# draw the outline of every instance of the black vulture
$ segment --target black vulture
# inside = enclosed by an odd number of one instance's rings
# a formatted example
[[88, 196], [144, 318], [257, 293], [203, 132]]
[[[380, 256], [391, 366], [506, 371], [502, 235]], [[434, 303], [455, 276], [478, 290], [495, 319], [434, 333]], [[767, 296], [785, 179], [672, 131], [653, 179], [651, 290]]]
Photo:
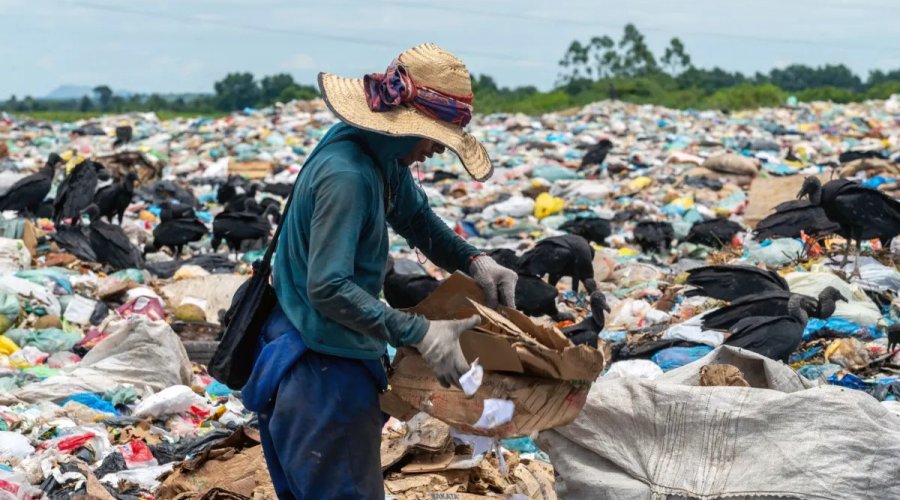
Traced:
[[595, 243], [603, 245], [612, 232], [609, 220], [596, 217], [579, 217], [562, 224], [559, 229], [568, 233], [577, 235]]
[[293, 188], [293, 184], [289, 183], [271, 183], [263, 185], [262, 191], [280, 196], [282, 198], [287, 199], [289, 196]]
[[239, 212], [243, 210], [247, 201], [252, 199], [255, 203], [255, 197], [260, 185], [254, 183], [249, 185], [246, 189], [238, 189], [234, 195], [225, 203], [224, 212]]
[[199, 266], [212, 273], [217, 273], [221, 272], [230, 273], [234, 271], [235, 263], [226, 256], [221, 254], [209, 253], [199, 255], [183, 260], [173, 260], [158, 262], [147, 262], [144, 267], [147, 271], [160, 278], [166, 279], [171, 278], [183, 265], [194, 265]]
[[859, 254], [862, 241], [877, 238], [887, 246], [894, 237], [900, 234], [900, 202], [877, 190], [865, 187], [845, 179], [838, 179], [830, 181], [823, 186], [817, 177], [807, 177], [798, 193], [798, 198], [808, 196], [811, 203], [822, 207], [829, 219], [841, 226], [839, 234], [849, 241], [845, 251], [843, 265], [846, 265], [851, 241], [856, 240], [856, 255], [853, 276], [859, 276]]
[[669, 252], [674, 236], [674, 230], [671, 223], [663, 221], [654, 221], [646, 220], [638, 222], [633, 231], [633, 236], [635, 241], [641, 248], [643, 253], [657, 252], [661, 254], [665, 254]]
[[799, 346], [809, 317], [803, 308], [803, 297], [794, 294], [788, 301], [788, 314], [779, 316], [756, 316], [746, 317], [737, 322], [730, 330], [730, 335], [725, 342], [726, 345], [743, 348], [770, 358], [787, 362], [790, 356]]
[[739, 224], [733, 221], [723, 218], [717, 218], [712, 220], [697, 222], [692, 226], [686, 239], [687, 242], [703, 245], [716, 248], [721, 248], [730, 243], [735, 235], [743, 231], [743, 227]]
[[741, 319], [753, 316], [780, 316], [788, 314], [787, 306], [790, 298], [797, 294], [802, 300], [802, 305], [809, 315], [821, 319], [828, 319], [834, 312], [837, 300], [848, 301], [838, 290], [832, 287], [827, 287], [818, 294], [818, 299], [785, 291], [769, 291], [742, 297], [728, 305], [711, 312], [703, 317], [702, 322], [703, 329], [719, 330], [728, 330]]
[[514, 251], [507, 249], [495, 249], [485, 253], [502, 266], [517, 272], [518, 276], [515, 294], [516, 308], [530, 316], [538, 317], [546, 315], [551, 317], [555, 321], [573, 320], [573, 316], [569, 313], [560, 312], [557, 305], [558, 291], [555, 286], [549, 284], [539, 277], [521, 273], [518, 264], [519, 259]]
[[62, 249], [74, 255], [82, 261], [94, 262], [98, 262], [98, 258], [91, 245], [89, 235], [87, 230], [79, 226], [72, 226], [60, 225], [55, 228], [55, 232], [50, 234], [50, 238]]
[[586, 344], [594, 348], [598, 348], [598, 337], [605, 325], [605, 316], [604, 312], [610, 312], [610, 309], [602, 292], [596, 291], [590, 294], [591, 316], [584, 319], [577, 324], [564, 328], [562, 331], [565, 336], [576, 345]]
[[774, 271], [760, 269], [756, 267], [744, 265], [712, 265], [695, 268], [688, 271], [688, 277], [685, 284], [697, 287], [684, 293], [686, 297], [705, 296], [726, 301], [733, 301], [745, 296], [771, 291], [789, 291], [789, 287], [784, 279]]
[[895, 323], [889, 327], [887, 332], [888, 336], [888, 348], [891, 352], [900, 345], [900, 323]]
[[584, 284], [589, 293], [596, 290], [596, 284], [593, 278], [593, 262], [594, 250], [588, 242], [583, 237], [575, 235], [563, 235], [543, 239], [537, 243], [535, 247], [524, 254], [519, 261], [519, 273], [540, 277], [549, 274], [549, 283], [554, 287], [563, 276], [571, 277], [573, 283], [572, 288], [577, 294], [580, 282]]
[[607, 139], [603, 139], [598, 142], [598, 144], [589, 147], [582, 160], [579, 170], [581, 170], [592, 165], [600, 165], [605, 161], [606, 157], [613, 147], [613, 143]]
[[214, 251], [218, 251], [220, 244], [224, 240], [232, 252], [241, 252], [245, 242], [267, 240], [271, 227], [267, 215], [245, 210], [240, 212], [220, 212], [213, 221], [213, 235], [211, 244]]
[[94, 197], [94, 202], [98, 207], [102, 216], [106, 217], [108, 221], [113, 222], [113, 217], [117, 216], [119, 225], [123, 223], [124, 214], [133, 199], [135, 183], [139, 176], [134, 172], [128, 172], [122, 181], [102, 188], [97, 191]]
[[884, 159], [888, 157], [885, 152], [877, 150], [859, 151], [849, 150], [851, 151], [845, 151], [839, 154], [838, 161], [841, 163], [846, 163], [860, 159]]
[[65, 219], [71, 219], [74, 226], [80, 222], [81, 213], [92, 203], [98, 181], [98, 172], [104, 167], [99, 163], [88, 160], [84, 160], [75, 166], [58, 187], [56, 197], [54, 201], [54, 222], [57, 226]]
[[167, 201], [176, 201], [184, 205], [188, 205], [192, 207], [199, 207], [199, 203], [193, 194], [192, 191], [181, 186], [170, 180], [163, 180], [156, 183], [151, 189], [149, 194], [154, 203], [161, 204]]
[[53, 177], [56, 165], [62, 162], [61, 157], [55, 153], [51, 153], [43, 167], [36, 173], [25, 177], [19, 180], [4, 194], [0, 198], [0, 211], [12, 210], [30, 215], [37, 215], [43, 201], [51, 189]]
[[[385, 276], [383, 290], [385, 299], [392, 308], [403, 309], [414, 307], [427, 297], [439, 286], [440, 282], [429, 274], [417, 263], [403, 259], [395, 260], [389, 257], [387, 272]], [[398, 270], [398, 262], [403, 269]], [[412, 270], [414, 272], [403, 272]]]
[[116, 138], [113, 144], [113, 148], [119, 147], [132, 141], [133, 137], [133, 131], [132, 126], [119, 126], [115, 128], [115, 134]]
[[91, 246], [97, 257], [97, 261], [107, 265], [116, 270], [131, 268], [141, 268], [143, 264], [143, 259], [140, 251], [137, 247], [133, 246], [120, 226], [101, 221], [99, 208], [95, 204], [91, 204], [84, 212], [90, 219], [88, 230]]
[[821, 237], [836, 233], [840, 230], [840, 226], [830, 220], [823, 209], [819, 206], [814, 205], [807, 200], [792, 200], [775, 206], [775, 213], [771, 214], [759, 221], [754, 231], [754, 236], [759, 240], [778, 238], [801, 238], [801, 232], [813, 237]]
[[197, 219], [192, 208], [179, 204], [179, 211], [174, 211], [171, 206], [163, 206], [161, 212], [161, 222], [153, 230], [154, 241], [146, 246], [146, 250], [156, 251], [163, 247], [168, 247], [174, 252], [175, 260], [179, 259], [183, 251], [183, 247], [189, 243], [198, 241], [209, 232], [207, 227]]

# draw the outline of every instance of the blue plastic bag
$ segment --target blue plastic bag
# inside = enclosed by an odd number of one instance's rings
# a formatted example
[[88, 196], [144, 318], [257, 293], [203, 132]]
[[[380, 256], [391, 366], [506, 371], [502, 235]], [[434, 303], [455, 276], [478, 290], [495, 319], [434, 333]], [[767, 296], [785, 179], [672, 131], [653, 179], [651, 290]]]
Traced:
[[705, 346], [685, 347], [671, 347], [660, 351], [653, 355], [651, 359], [656, 364], [665, 372], [686, 365], [703, 357], [713, 350], [712, 346]]
[[104, 413], [109, 413], [115, 415], [119, 415], [112, 403], [103, 399], [101, 396], [93, 393], [77, 393], [65, 398], [60, 404], [60, 406], [64, 406], [68, 401], [74, 401]]
[[798, 370], [798, 374], [810, 380], [816, 380], [823, 376], [827, 378], [830, 377], [843, 369], [841, 366], [833, 363], [825, 363], [823, 364], [808, 364], [803, 366]]
[[861, 338], [880, 338], [881, 334], [877, 331], [873, 325], [867, 327], [841, 318], [833, 317], [824, 320], [817, 318], [809, 318], [803, 334], [803, 340], [809, 340], [816, 337], [816, 333], [824, 329], [854, 337]]

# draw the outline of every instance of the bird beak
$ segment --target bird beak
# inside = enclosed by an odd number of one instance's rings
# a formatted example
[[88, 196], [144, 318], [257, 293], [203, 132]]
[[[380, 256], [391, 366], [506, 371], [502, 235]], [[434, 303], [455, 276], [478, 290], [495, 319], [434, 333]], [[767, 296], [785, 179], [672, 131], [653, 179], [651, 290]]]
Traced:
[[842, 300], [849, 303], [849, 300], [841, 294], [839, 294], [839, 299], [837, 300]]
[[603, 310], [605, 310], [607, 312], [611, 312], [611, 310], [610, 306], [606, 303], [604, 303], [603, 306]]

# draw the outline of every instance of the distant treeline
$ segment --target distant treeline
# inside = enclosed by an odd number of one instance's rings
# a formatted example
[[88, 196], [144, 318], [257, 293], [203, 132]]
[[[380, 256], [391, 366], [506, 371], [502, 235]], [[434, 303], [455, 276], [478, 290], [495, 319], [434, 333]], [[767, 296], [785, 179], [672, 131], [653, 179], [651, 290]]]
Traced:
[[62, 100], [36, 99], [29, 96], [21, 99], [14, 96], [5, 101], [0, 101], [0, 110], [23, 113], [54, 111], [118, 113], [136, 111], [170, 111], [178, 113], [201, 113], [224, 112], [268, 106], [278, 102], [288, 102], [292, 100], [308, 100], [317, 97], [318, 93], [315, 87], [296, 83], [290, 74], [278, 74], [264, 77], [257, 81], [251, 73], [229, 73], [214, 85], [214, 95], [200, 95], [168, 96], [158, 94], [133, 94], [126, 97], [115, 95], [108, 85], [99, 85], [93, 88], [93, 95], [75, 99]]
[[[663, 105], [671, 108], [720, 109], [735, 110], [783, 104], [790, 95], [801, 101], [829, 101], [843, 103], [885, 98], [900, 93], [900, 69], [890, 71], [872, 70], [865, 80], [840, 63], [814, 67], [798, 64], [751, 75], [727, 71], [718, 67], [707, 69], [695, 67], [680, 38], [673, 38], [659, 59], [648, 47], [643, 36], [633, 24], [627, 24], [618, 43], [608, 36], [596, 36], [585, 42], [573, 41], [559, 63], [560, 73], [553, 91], [540, 91], [531, 85], [513, 88], [501, 87], [488, 75], [473, 77], [476, 111], [480, 113], [517, 112], [536, 114], [578, 106], [606, 99], [616, 99], [638, 103]], [[166, 111], [178, 113], [201, 113], [224, 112], [261, 107], [297, 99], [310, 99], [319, 96], [314, 86], [298, 84], [289, 73], [267, 76], [257, 81], [252, 73], [230, 73], [214, 84], [214, 95], [164, 96], [159, 94], [118, 96], [106, 84], [93, 88], [93, 95], [71, 100], [53, 100], [11, 97], [0, 103], [0, 110], [23, 113], [54, 111], [92, 112]]]

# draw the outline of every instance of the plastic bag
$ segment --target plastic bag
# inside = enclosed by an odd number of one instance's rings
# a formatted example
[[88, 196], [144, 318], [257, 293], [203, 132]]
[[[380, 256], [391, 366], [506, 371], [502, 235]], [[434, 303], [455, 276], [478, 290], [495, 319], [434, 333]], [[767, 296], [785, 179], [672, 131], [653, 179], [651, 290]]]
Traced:
[[20, 311], [20, 305], [17, 296], [13, 294], [4, 293], [0, 295], [0, 315], [4, 316], [13, 324], [18, 318]]
[[65, 398], [60, 404], [61, 406], [66, 404], [67, 402], [72, 401], [79, 403], [97, 411], [114, 415], [118, 415], [118, 413], [113, 405], [96, 394], [92, 393], [79, 393]]
[[650, 360], [642, 359], [634, 359], [630, 360], [625, 360], [614, 362], [603, 376], [605, 378], [632, 378], [653, 379], [663, 374], [663, 370], [657, 364]]
[[46, 353], [53, 353], [61, 351], [70, 351], [81, 338], [80, 333], [74, 333], [66, 332], [60, 329], [52, 328], [39, 330], [19, 329], [7, 330], [6, 335], [18, 345], [22, 347], [32, 346]]
[[164, 320], [166, 317], [165, 309], [162, 303], [158, 298], [152, 297], [141, 296], [133, 299], [120, 306], [117, 310], [120, 316], [127, 317], [133, 315], [142, 315], [152, 320]]
[[142, 440], [135, 439], [118, 449], [125, 461], [128, 469], [136, 469], [155, 466], [159, 465], [146, 443]]
[[0, 238], [0, 274], [13, 273], [20, 271], [22, 269], [29, 269], [31, 261], [31, 256], [23, 241], [18, 239]]
[[92, 316], [98, 303], [97, 301], [78, 295], [74, 295], [66, 306], [63, 318], [68, 322], [83, 325], [90, 324]]
[[798, 374], [810, 380], [816, 380], [821, 378], [826, 379], [830, 376], [842, 370], [842, 366], [832, 363], [824, 363], [822, 364], [808, 364], [803, 366], [798, 370]]
[[35, 452], [35, 448], [30, 445], [28, 438], [18, 432], [0, 431], [0, 457], [7, 457], [26, 458]]
[[798, 240], [787, 238], [778, 238], [780, 239], [769, 240], [759, 243], [754, 243], [748, 246], [744, 257], [747, 261], [755, 264], [764, 263], [768, 266], [778, 268], [786, 265], [800, 258], [804, 250], [804, 244]]
[[130, 281], [136, 283], [141, 284], [145, 283], [145, 278], [144, 271], [137, 269], [125, 269], [116, 272], [109, 276], [119, 279], [123, 281]]
[[525, 217], [533, 213], [535, 204], [535, 200], [521, 196], [513, 196], [502, 202], [491, 205], [485, 208], [482, 212], [483, 217], [488, 220], [503, 216], [508, 216], [518, 218]]
[[22, 300], [33, 306], [41, 307], [45, 308], [48, 314], [59, 316], [61, 312], [59, 301], [51, 292], [44, 287], [36, 284], [24, 279], [9, 274], [0, 276], [0, 292], [15, 294]]
[[0, 354], [5, 355], [9, 355], [19, 350], [19, 346], [13, 341], [9, 338], [4, 335], [0, 335]]
[[541, 219], [561, 212], [565, 207], [566, 201], [561, 198], [555, 197], [546, 192], [538, 195], [535, 201], [534, 208], [534, 214], [536, 218]]
[[836, 340], [829, 345], [825, 352], [825, 359], [830, 362], [838, 364], [851, 371], [857, 371], [867, 367], [870, 361], [870, 356], [864, 344], [855, 338], [844, 338]]
[[149, 396], [140, 401], [134, 410], [133, 414], [137, 417], [158, 417], [162, 415], [177, 414], [185, 412], [193, 406], [199, 397], [190, 387], [183, 385], [176, 385], [164, 389], [157, 393]]
[[15, 273], [17, 277], [24, 279], [52, 290], [56, 295], [71, 294], [73, 290], [72, 285], [69, 279], [69, 272], [60, 268], [49, 267], [45, 268], [22, 271]]
[[81, 357], [72, 352], [64, 351], [52, 353], [46, 361], [48, 367], [56, 369], [64, 369], [76, 366], [80, 363]]
[[675, 369], [693, 362], [712, 352], [713, 348], [708, 346], [697, 346], [695, 347], [671, 347], [660, 351], [653, 355], [651, 359], [655, 363], [665, 372]]
[[40, 364], [49, 357], [49, 355], [32, 346], [25, 346], [25, 347], [13, 353], [9, 357], [10, 365], [16, 368], [22, 369], [38, 365]]

